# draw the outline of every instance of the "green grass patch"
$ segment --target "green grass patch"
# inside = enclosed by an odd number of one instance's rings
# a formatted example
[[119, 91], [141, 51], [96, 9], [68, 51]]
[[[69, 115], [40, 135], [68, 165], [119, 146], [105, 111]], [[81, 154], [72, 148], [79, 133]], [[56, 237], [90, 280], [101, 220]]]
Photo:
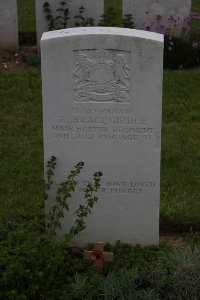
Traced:
[[1, 139], [1, 157], [3, 158], [1, 162], [1, 178], [2, 192], [0, 206], [0, 214], [1, 218], [7, 217], [14, 218], [22, 218], [33, 217], [38, 214], [38, 208], [43, 204], [43, 173], [42, 134], [41, 91], [40, 78], [38, 70], [28, 71], [15, 71], [1, 72], [0, 77], [1, 111], [1, 128], [2, 132]]
[[116, 26], [121, 26], [122, 10], [122, 0], [109, 0], [105, 1], [105, 14], [111, 15], [111, 18], [116, 20], [115, 21]]
[[[2, 71], [0, 75], [1, 113], [2, 134], [0, 140], [2, 147], [1, 180], [2, 196], [0, 204], [0, 217], [4, 219], [29, 219], [39, 216], [43, 210], [43, 159], [42, 136], [42, 116], [41, 93], [40, 74], [38, 70], [17, 70], [15, 71]], [[165, 71], [164, 76], [163, 122], [162, 145], [161, 191], [161, 223], [164, 225], [180, 225], [195, 224], [200, 222], [200, 204], [199, 200], [200, 172], [200, 142], [199, 138], [200, 122], [199, 116], [200, 106], [199, 100], [200, 90], [200, 71], [196, 70], [186, 71]]]
[[36, 28], [35, 11], [35, 0], [17, 0], [18, 8], [18, 18], [19, 28], [19, 32], [36, 32]]
[[199, 191], [198, 186], [200, 186], [200, 154], [199, 150], [200, 146], [199, 134], [200, 126], [200, 117], [199, 119], [200, 104], [199, 99], [200, 87], [199, 83], [200, 79], [200, 71], [190, 70], [192, 71], [173, 71], [175, 72], [166, 71], [164, 79], [163, 118], [162, 153], [162, 160], [161, 197], [161, 222], [181, 223], [196, 222], [200, 222], [200, 212]]
[[193, 10], [200, 13], [200, 1], [198, 0], [192, 0], [192, 10]]

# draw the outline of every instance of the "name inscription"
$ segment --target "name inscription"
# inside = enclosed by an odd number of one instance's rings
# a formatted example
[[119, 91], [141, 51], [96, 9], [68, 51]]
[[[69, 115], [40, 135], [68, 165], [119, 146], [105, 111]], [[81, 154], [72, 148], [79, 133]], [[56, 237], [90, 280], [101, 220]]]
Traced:
[[128, 141], [132, 142], [141, 141], [149, 141], [153, 139], [157, 138], [156, 130], [148, 124], [147, 118], [140, 116], [135, 116], [135, 109], [125, 109], [121, 108], [117, 109], [103, 109], [79, 108], [73, 107], [63, 115], [58, 116], [55, 123], [51, 125], [52, 139], [75, 140], [82, 140], [121, 141]]

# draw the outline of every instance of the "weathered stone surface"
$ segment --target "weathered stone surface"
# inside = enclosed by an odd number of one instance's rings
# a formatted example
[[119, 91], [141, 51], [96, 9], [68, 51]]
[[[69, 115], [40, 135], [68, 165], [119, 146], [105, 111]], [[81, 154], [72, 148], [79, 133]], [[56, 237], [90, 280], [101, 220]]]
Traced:
[[17, 4], [16, 0], [1, 0], [0, 3], [0, 49], [4, 49], [17, 50], [18, 48], [18, 32], [17, 11]]
[[87, 243], [99, 241], [114, 243], [118, 240], [134, 244], [139, 243], [146, 245], [159, 243], [159, 214], [160, 168], [162, 85], [163, 59], [163, 36], [159, 34], [129, 29], [94, 27], [92, 28], [76, 28], [44, 33], [41, 43], [43, 94], [44, 150], [44, 157], [45, 163], [53, 156], [57, 156], [57, 168], [55, 174], [54, 187], [50, 194], [46, 209], [48, 211], [54, 202], [56, 185], [63, 180], [76, 163], [82, 161], [86, 164], [78, 180], [77, 190], [69, 201], [70, 213], [66, 213], [59, 236], [65, 234], [74, 221], [74, 213], [83, 200], [83, 190], [95, 171], [102, 171], [103, 175], [101, 188], [98, 194], [99, 199], [87, 221], [87, 228], [73, 241], [74, 245], [83, 246]]
[[[92, 0], [66, 0], [67, 6], [65, 6], [69, 8], [70, 15], [69, 13], [69, 18], [67, 27], [75, 27], [74, 23], [75, 21], [74, 16], [78, 15], [79, 13], [79, 8], [83, 6], [85, 8], [84, 13], [84, 17], [87, 18], [93, 18], [97, 26], [101, 16], [103, 15], [104, 11], [104, 0], [100, 0], [96, 1]], [[37, 39], [38, 47], [40, 42], [41, 37], [44, 32], [48, 31], [48, 24], [45, 18], [45, 14], [43, 12], [43, 6], [45, 2], [49, 3], [52, 9], [53, 15], [54, 17], [58, 15], [59, 13], [55, 11], [61, 6], [59, 5], [60, 1], [58, 0], [36, 0], [35, 5], [36, 3], [36, 23], [37, 35]]]
[[146, 26], [151, 27], [151, 31], [156, 31], [161, 24], [166, 27], [171, 28], [171, 33], [176, 36], [182, 36], [184, 31], [183, 28], [185, 25], [185, 19], [189, 16], [191, 9], [191, 0], [123, 0], [123, 15], [129, 14], [133, 14], [135, 24], [137, 29], [144, 29]]

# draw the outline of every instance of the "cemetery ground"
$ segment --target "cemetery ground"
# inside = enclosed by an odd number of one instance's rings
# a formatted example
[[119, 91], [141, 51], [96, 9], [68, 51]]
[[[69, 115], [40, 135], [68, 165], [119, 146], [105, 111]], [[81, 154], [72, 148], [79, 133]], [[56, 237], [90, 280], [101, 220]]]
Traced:
[[[1, 57], [0, 83], [1, 107], [1, 190], [0, 213], [0, 299], [109, 299], [134, 299], [138, 300], [175, 299], [200, 299], [200, 205], [199, 197], [200, 175], [200, 141], [199, 137], [200, 123], [199, 113], [200, 109], [200, 68], [186, 69], [164, 70], [161, 178], [161, 209], [160, 214], [161, 242], [159, 247], [153, 246], [147, 247], [124, 245], [119, 242], [114, 246], [106, 244], [104, 250], [115, 253], [113, 262], [105, 262], [103, 274], [95, 273], [91, 264], [83, 260], [83, 254], [82, 249], [68, 248], [67, 243], [55, 242], [51, 235], [45, 232], [44, 223], [43, 145], [42, 136], [42, 110], [41, 81], [39, 65], [39, 57], [35, 48], [26, 45], [20, 49], [18, 56], [14, 53], [4, 53]], [[34, 1], [22, 0], [18, 2], [23, 8], [20, 12], [21, 32], [26, 31], [28, 35], [24, 35], [30, 42], [29, 33], [34, 33], [34, 17], [30, 9]], [[196, 0], [193, 4], [193, 8], [200, 12], [200, 2]], [[193, 24], [194, 32], [198, 32], [198, 25]], [[30, 20], [29, 25], [25, 25], [27, 20], [27, 10]], [[88, 245], [87, 249], [92, 249], [92, 245]], [[67, 175], [71, 170], [66, 170]]]

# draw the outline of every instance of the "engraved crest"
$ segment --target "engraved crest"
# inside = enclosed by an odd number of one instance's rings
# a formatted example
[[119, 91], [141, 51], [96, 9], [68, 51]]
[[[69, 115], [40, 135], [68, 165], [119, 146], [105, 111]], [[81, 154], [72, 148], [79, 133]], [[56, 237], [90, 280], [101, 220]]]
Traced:
[[124, 52], [108, 50], [87, 50], [83, 51], [78, 51], [75, 59], [74, 82], [75, 101], [82, 102], [129, 102], [129, 80], [130, 76], [129, 67], [127, 63], [127, 58]]

